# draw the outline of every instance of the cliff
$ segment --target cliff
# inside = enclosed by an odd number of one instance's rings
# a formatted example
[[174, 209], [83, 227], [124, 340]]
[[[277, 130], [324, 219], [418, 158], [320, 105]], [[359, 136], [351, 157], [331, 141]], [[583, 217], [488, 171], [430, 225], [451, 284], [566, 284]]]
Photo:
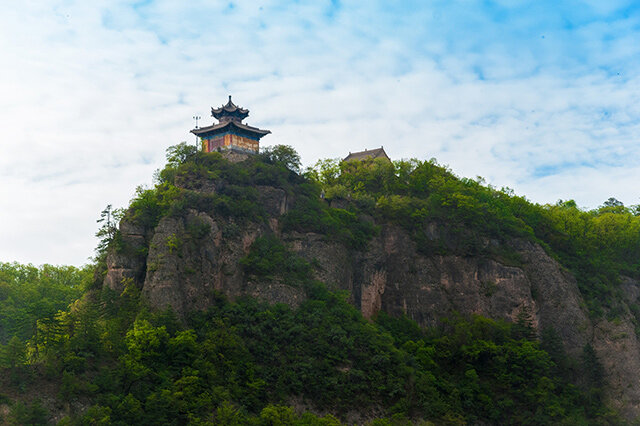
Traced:
[[[175, 172], [183, 166], [176, 165], [168, 179], [188, 201], [173, 211], [168, 207], [152, 221], [141, 220], [143, 210], [134, 203], [120, 224], [118, 247], [112, 246], [106, 258], [107, 270], [103, 285], [120, 292], [128, 279], [134, 281], [149, 304], [157, 308], [170, 307], [182, 318], [194, 310], [207, 310], [220, 292], [233, 299], [247, 294], [272, 303], [280, 302], [295, 307], [307, 298], [303, 281], [321, 281], [331, 289], [347, 291], [350, 302], [369, 319], [381, 311], [396, 317], [404, 315], [424, 326], [436, 326], [442, 319], [458, 314], [465, 316], [474, 314], [516, 322], [524, 320], [531, 324], [539, 335], [546, 329], [553, 329], [559, 336], [566, 352], [577, 360], [587, 344], [592, 346], [605, 371], [606, 401], [628, 421], [640, 416], [640, 348], [633, 312], [640, 296], [640, 282], [630, 277], [623, 277], [617, 315], [613, 318], [589, 314], [588, 305], [574, 275], [534, 239], [516, 235], [493, 237], [490, 233], [476, 232], [473, 223], [466, 224], [427, 215], [409, 225], [366, 211], [360, 201], [337, 196], [330, 201], [320, 198], [319, 194], [299, 189], [307, 184], [291, 171], [287, 182], [254, 181], [232, 182], [218, 170]], [[352, 234], [333, 232], [331, 228], [305, 224], [308, 220], [300, 212], [302, 207], [309, 208], [310, 202], [317, 211], [340, 219]], [[251, 264], [252, 259], [264, 259], [280, 249], [285, 259], [268, 266]], [[230, 206], [233, 200], [244, 200], [257, 206], [257, 210], [238, 214], [239, 205]], [[214, 167], [233, 168], [235, 174], [245, 166], [242, 162], [231, 165], [217, 155]], [[365, 224], [363, 237], [354, 231], [354, 223]], [[265, 240], [270, 244], [265, 252], [256, 252]]]

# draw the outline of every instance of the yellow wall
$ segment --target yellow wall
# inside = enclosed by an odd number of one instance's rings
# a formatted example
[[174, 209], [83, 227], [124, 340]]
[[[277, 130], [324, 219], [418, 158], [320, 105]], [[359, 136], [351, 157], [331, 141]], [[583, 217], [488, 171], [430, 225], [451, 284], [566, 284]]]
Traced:
[[[230, 147], [234, 146], [246, 150], [253, 151], [257, 153], [259, 150], [259, 142], [254, 140], [243, 137], [237, 135], [227, 134], [222, 137], [223, 141], [220, 145], [222, 147]], [[206, 152], [215, 151], [217, 147], [211, 147], [212, 143], [210, 142], [219, 138], [214, 138], [212, 139], [202, 141], [203, 145], [203, 151]], [[210, 150], [209, 148], [213, 148]]]

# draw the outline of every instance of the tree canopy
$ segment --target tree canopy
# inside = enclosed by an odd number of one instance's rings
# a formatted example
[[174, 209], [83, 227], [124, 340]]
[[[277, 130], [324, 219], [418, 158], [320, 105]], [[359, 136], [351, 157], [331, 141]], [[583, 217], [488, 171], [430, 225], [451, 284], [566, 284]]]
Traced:
[[[0, 264], [0, 402], [12, 406], [7, 420], [15, 424], [45, 424], [48, 420], [47, 408], [37, 399], [14, 400], [14, 395], [54, 388], [55, 395], [45, 395], [59, 407], [88, 407], [84, 410], [67, 410], [61, 424], [124, 424], [338, 425], [357, 409], [371, 425], [407, 425], [418, 421], [445, 424], [614, 424], [619, 419], [603, 405], [603, 368], [590, 345], [584, 347], [580, 358], [570, 358], [553, 328], [543, 330], [540, 342], [525, 314], [513, 324], [476, 316], [444, 317], [439, 327], [423, 328], [408, 318], [393, 318], [381, 313], [371, 322], [346, 301], [345, 295], [313, 280], [310, 263], [297, 256], [273, 234], [257, 238], [240, 262], [245, 273], [267, 282], [275, 279], [303, 290], [307, 298], [296, 308], [244, 298], [231, 301], [219, 294], [210, 308], [180, 321], [173, 312], [149, 309], [133, 279], [124, 280], [121, 293], [98, 285], [105, 269], [104, 256], [96, 258], [97, 266], [83, 268]], [[421, 253], [505, 256], [480, 243], [487, 238], [503, 243], [516, 238], [537, 242], [575, 274], [582, 293], [593, 315], [616, 316], [618, 282], [621, 274], [640, 278], [640, 222], [637, 206], [627, 207], [612, 197], [596, 210], [582, 210], [571, 200], [549, 205], [534, 204], [507, 188], [497, 189], [478, 179], [461, 178], [434, 161], [323, 160], [301, 174], [299, 155], [290, 147], [276, 146], [239, 164], [226, 161], [220, 153], [203, 153], [184, 143], [167, 149], [167, 163], [152, 188], [139, 188], [124, 216], [132, 224], [151, 231], [164, 216], [184, 217], [190, 209], [204, 211], [232, 225], [254, 222], [268, 224], [269, 215], [260, 202], [260, 186], [275, 186], [296, 200], [280, 221], [280, 232], [315, 232], [354, 251], [365, 249], [384, 223], [407, 227]], [[115, 226], [118, 217], [109, 205], [101, 214], [102, 249], [130, 255]], [[438, 222], [456, 237], [456, 245], [435, 244], [426, 234], [429, 224]], [[197, 224], [187, 231], [196, 239], [208, 231]], [[205, 185], [215, 185], [215, 191], [199, 190]], [[145, 247], [132, 255], [145, 255]]]

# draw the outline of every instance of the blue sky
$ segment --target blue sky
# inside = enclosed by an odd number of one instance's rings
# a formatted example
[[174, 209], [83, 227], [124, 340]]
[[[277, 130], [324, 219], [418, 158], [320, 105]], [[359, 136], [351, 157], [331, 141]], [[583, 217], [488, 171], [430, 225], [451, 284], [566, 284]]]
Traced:
[[628, 205], [640, 203], [637, 185], [640, 174], [640, 3], [631, 1], [339, 1], [113, 1], [34, 1], [15, 3], [0, 16], [0, 43], [3, 65], [0, 69], [0, 261], [82, 264], [93, 254], [97, 218], [104, 205], [126, 206], [137, 185], [150, 185], [153, 171], [162, 166], [166, 147], [184, 140], [192, 141], [193, 114], [203, 116], [202, 124], [210, 124], [209, 108], [224, 103], [230, 93], [236, 103], [252, 111], [247, 123], [273, 131], [262, 140], [265, 145], [282, 143], [295, 146], [307, 166], [319, 159], [341, 157], [352, 151], [383, 146], [392, 158], [437, 159], [463, 177], [481, 176], [497, 187], [507, 186], [535, 202], [552, 203], [559, 199], [575, 199], [579, 206], [594, 208], [613, 195]]

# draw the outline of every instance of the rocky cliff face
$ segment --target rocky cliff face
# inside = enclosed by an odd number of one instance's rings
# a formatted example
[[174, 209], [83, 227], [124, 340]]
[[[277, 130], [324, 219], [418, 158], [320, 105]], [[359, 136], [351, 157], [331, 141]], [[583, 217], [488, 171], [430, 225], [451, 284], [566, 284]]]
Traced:
[[[574, 278], [539, 246], [527, 241], [515, 240], [499, 248], [513, 254], [511, 262], [488, 256], [468, 256], [419, 253], [410, 235], [404, 228], [380, 223], [380, 231], [363, 250], [352, 250], [315, 233], [280, 233], [279, 218], [290, 209], [292, 201], [287, 193], [277, 188], [260, 187], [260, 201], [269, 217], [264, 223], [253, 223], [240, 226], [233, 221], [192, 209], [183, 217], [164, 217], [153, 231], [141, 229], [125, 219], [120, 226], [123, 243], [137, 254], [109, 254], [105, 285], [121, 291], [125, 279], [134, 279], [151, 305], [159, 307], [171, 306], [180, 316], [193, 309], [205, 309], [212, 301], [217, 290], [232, 298], [244, 295], [253, 295], [269, 302], [280, 302], [295, 306], [306, 297], [303, 289], [274, 280], [255, 280], [246, 275], [238, 261], [248, 253], [257, 236], [275, 233], [293, 252], [313, 263], [315, 278], [334, 288], [348, 291], [352, 302], [368, 318], [382, 310], [392, 315], [404, 314], [423, 325], [434, 325], [442, 318], [456, 313], [473, 314], [515, 321], [520, 314], [527, 314], [538, 331], [552, 326], [559, 334], [569, 355], [579, 356], [587, 342], [593, 346], [606, 371], [608, 402], [629, 420], [640, 416], [640, 344], [636, 334], [631, 311], [625, 306], [623, 315], [615, 321], [590, 320]], [[428, 224], [430, 238], [445, 244], [455, 244], [444, 225]], [[640, 300], [640, 283], [626, 278], [622, 289], [629, 304]], [[203, 192], [215, 192], [215, 184], [198, 188]], [[486, 245], [500, 245], [495, 241], [486, 241]], [[146, 245], [148, 249], [147, 255], [140, 249]]]

